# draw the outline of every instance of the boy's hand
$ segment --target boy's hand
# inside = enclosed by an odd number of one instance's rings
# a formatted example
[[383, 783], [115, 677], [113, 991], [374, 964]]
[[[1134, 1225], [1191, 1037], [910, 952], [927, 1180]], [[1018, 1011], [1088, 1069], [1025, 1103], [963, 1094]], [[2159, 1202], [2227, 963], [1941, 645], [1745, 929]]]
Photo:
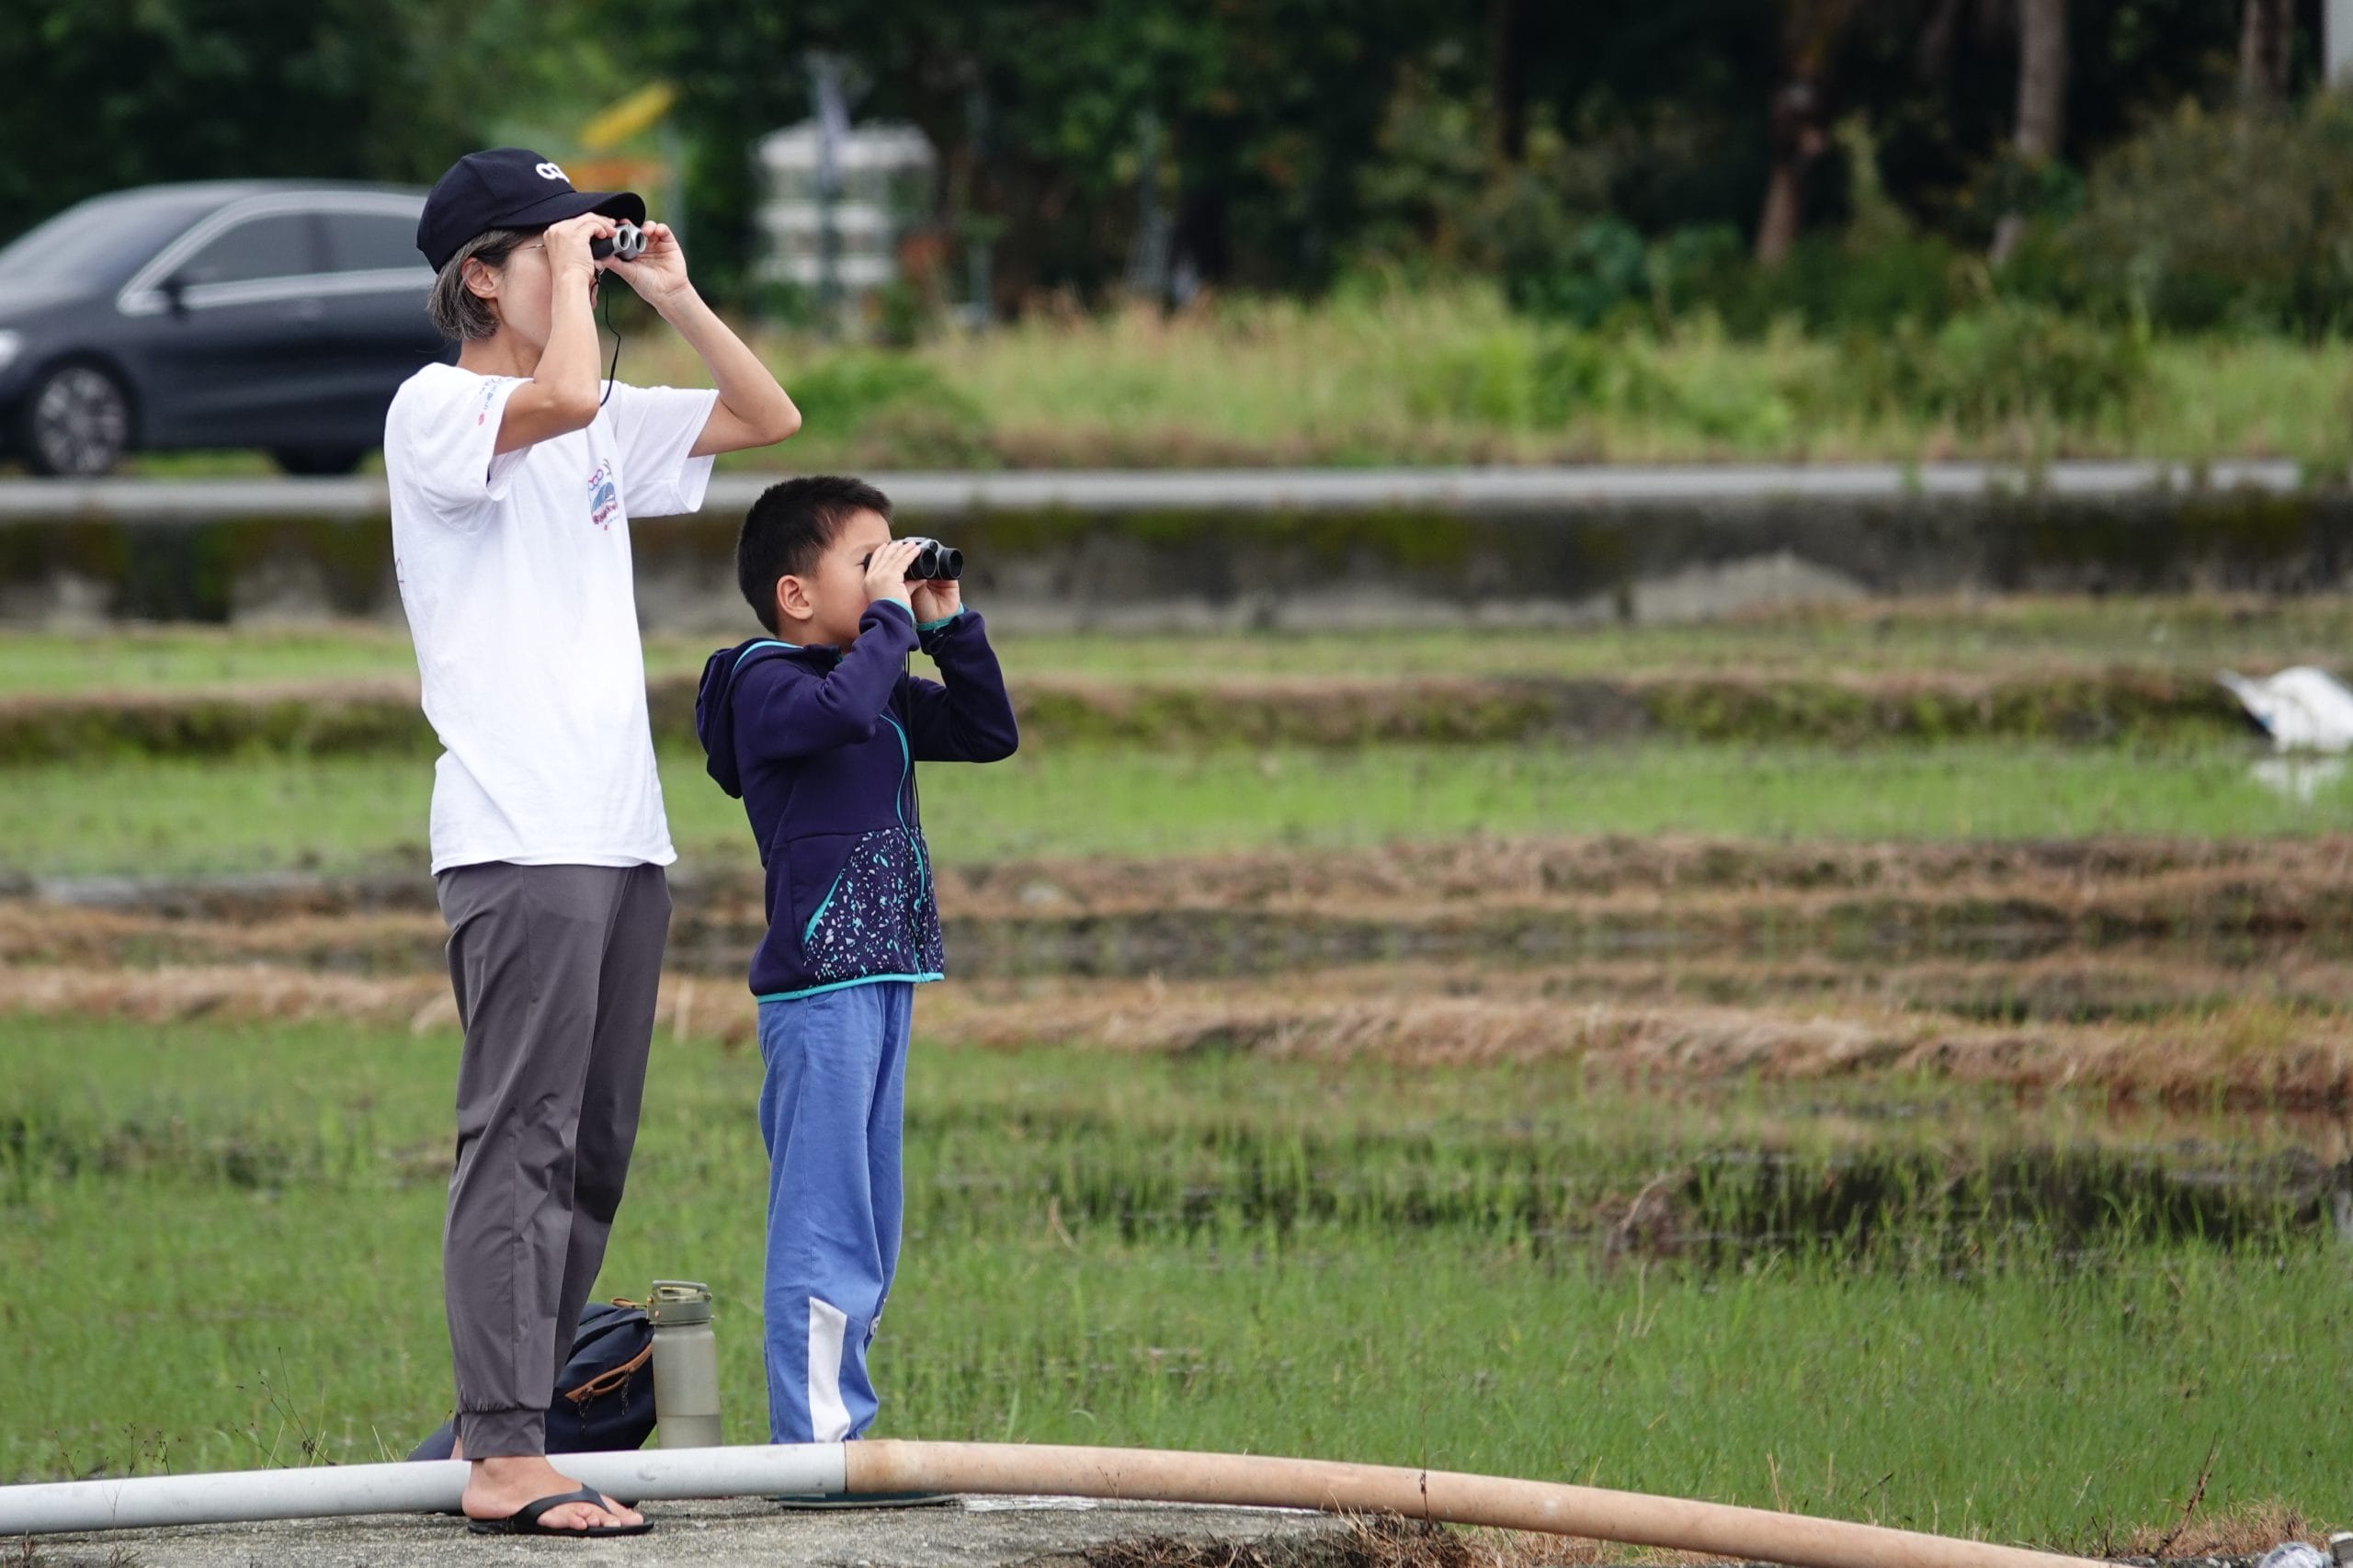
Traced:
[[915, 583], [912, 604], [918, 625], [924, 625], [953, 618], [961, 610], [961, 583], [956, 580], [942, 579]]
[[667, 224], [650, 222], [641, 226], [647, 243], [637, 259], [631, 262], [610, 256], [603, 265], [624, 280], [657, 312], [691, 290], [681, 246]]
[[908, 600], [907, 571], [921, 548], [921, 541], [914, 539], [892, 540], [879, 548], [869, 557], [864, 582], [869, 603], [884, 598]]

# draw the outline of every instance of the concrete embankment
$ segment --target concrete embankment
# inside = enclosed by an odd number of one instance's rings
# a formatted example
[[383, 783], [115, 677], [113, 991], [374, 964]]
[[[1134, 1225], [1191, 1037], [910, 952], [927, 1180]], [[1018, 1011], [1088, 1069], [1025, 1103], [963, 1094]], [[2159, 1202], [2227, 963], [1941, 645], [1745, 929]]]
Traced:
[[[2290, 464], [2059, 463], [2030, 470], [1976, 464], [1581, 469], [878, 475], [909, 526], [948, 535], [968, 552], [971, 587], [1004, 626], [1020, 628], [1289, 629], [1687, 620], [1767, 606], [1920, 593], [2338, 589], [2353, 575], [2353, 493]], [[85, 624], [120, 619], [223, 620], [398, 615], [381, 481], [0, 483], [0, 624]], [[732, 567], [733, 535], [746, 505], [773, 476], [724, 475], [697, 517], [645, 522], [634, 531], [642, 615], [649, 628], [700, 630], [740, 623]]]

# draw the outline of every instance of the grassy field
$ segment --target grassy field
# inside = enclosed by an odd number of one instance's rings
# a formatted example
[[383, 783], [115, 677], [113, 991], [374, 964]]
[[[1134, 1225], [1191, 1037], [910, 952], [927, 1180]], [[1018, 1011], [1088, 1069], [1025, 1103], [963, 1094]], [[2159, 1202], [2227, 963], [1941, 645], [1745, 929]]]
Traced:
[[[2339, 1348], [2353, 1319], [2342, 1261], [2320, 1236], [2256, 1202], [2234, 1240], [2157, 1234], [2125, 1203], [2085, 1233], [1989, 1221], [1968, 1200], [2034, 1123], [1948, 1101], [1894, 1140], [1938, 1155], [1866, 1233], [1786, 1229], [1684, 1256], [1659, 1236], [1611, 1256], [1612, 1219], [1652, 1176], [1725, 1144], [1778, 1152], [1835, 1187], [1854, 1142], [1821, 1097], [1784, 1104], [1757, 1089], [1710, 1103], [1624, 1102], [1544, 1068], [1437, 1074], [1211, 1057], [1140, 1062], [1084, 1052], [918, 1050], [911, 1095], [907, 1261], [877, 1356], [891, 1434], [1289, 1450], [1568, 1478], [2075, 1546], [2173, 1514], [2216, 1443], [2208, 1508], [2279, 1496], [2324, 1508], [2341, 1483], [2332, 1449], [2310, 1439], [2312, 1414], [2353, 1394]], [[437, 1031], [184, 1025], [165, 1049], [136, 1027], [19, 1017], [0, 1025], [23, 1048], [0, 1054], [0, 1229], [14, 1267], [0, 1324], [42, 1352], [17, 1359], [0, 1437], [0, 1477], [371, 1459], [400, 1450], [444, 1412], [437, 1244], [453, 1039]], [[629, 1294], [654, 1276], [708, 1276], [719, 1290], [730, 1437], [759, 1436], [756, 1304], [763, 1167], [752, 1118], [756, 1057], [666, 1036], [658, 1049], [632, 1190], [601, 1289]], [[1691, 1229], [1734, 1227], [1755, 1209], [1755, 1177], [1732, 1165]], [[125, 1345], [169, 1350], [126, 1378]]]
[[[927, 833], [941, 856], [973, 861], [1032, 855], [1162, 855], [1267, 846], [1346, 846], [1479, 834], [1684, 834], [1756, 838], [2022, 838], [2121, 835], [2231, 836], [2332, 833], [2353, 827], [2353, 795], [2339, 774], [2315, 773], [2309, 802], [2265, 784], [2250, 771], [2260, 754], [2250, 744], [2138, 749], [1956, 744], [1934, 747], [1774, 748], [1666, 744], [1586, 748], [1387, 746], [1347, 751], [1223, 751], [1199, 756], [1090, 747], [1023, 755], [991, 767], [928, 768], [922, 795]], [[265, 757], [206, 761], [128, 759], [11, 768], [0, 779], [0, 869], [40, 876], [162, 875], [279, 869], [344, 870], [420, 867], [432, 765], [421, 759]], [[661, 764], [671, 833], [683, 857], [704, 863], [750, 864], [752, 851], [741, 808], [704, 775], [701, 756], [671, 754]]]
[[[2199, 1519], [2336, 1518], [2342, 1465], [2313, 1423], [2352, 1394], [2353, 1280], [2327, 1216], [2353, 1142], [2353, 951], [2343, 939], [2353, 799], [2334, 764], [2283, 765], [2222, 717], [2172, 738], [2120, 728], [2050, 740], [1203, 744], [1040, 739], [1005, 766], [927, 770], [923, 793], [960, 979], [925, 994], [909, 1106], [909, 1255], [877, 1355], [890, 1434], [1302, 1452], [1588, 1481], [2101, 1551], [2162, 1537], [2206, 1473]], [[0, 896], [0, 1326], [24, 1351], [0, 1377], [0, 1479], [377, 1459], [404, 1451], [448, 1404], [438, 1248], [456, 1042], [423, 875], [427, 754], [138, 756], [114, 749], [102, 700], [61, 759], [0, 767], [0, 879], [388, 871], [413, 895], [337, 900], [302, 888], [62, 903]], [[1307, 676], [1361, 691], [1406, 676], [1722, 675], [1764, 682], [2136, 679], [2332, 660], [2353, 635], [2353, 598], [1890, 603], [1698, 627], [1372, 637], [1012, 639], [1013, 676], [1108, 691]], [[688, 751], [660, 758], [683, 876], [642, 1141], [603, 1290], [700, 1275], [719, 1290], [730, 1438], [762, 1435], [756, 1325], [764, 1176], [740, 966], [759, 922], [756, 863], [740, 813]], [[0, 690], [63, 706], [102, 692], [220, 693], [414, 677], [400, 628], [0, 636]], [[657, 639], [656, 677], [696, 668], [704, 642]]]
[[[2340, 345], [2268, 336], [2108, 342], [2107, 350], [2142, 365], [2135, 396], [2066, 418], [2028, 412], [1991, 423], [1886, 406], [1861, 395], [1848, 347], [1790, 328], [1744, 342], [1694, 318], [1662, 333], [1570, 335], [1510, 314], [1492, 289], [1461, 288], [1347, 295], [1321, 304], [1228, 298], [1169, 321], [1149, 312], [1059, 320], [1043, 312], [983, 335], [950, 335], [907, 352], [859, 350], [775, 334], [755, 335], [755, 345], [802, 406], [809, 425], [781, 453], [745, 453], [722, 461], [748, 469], [1004, 467], [1901, 459], [2131, 455], [2179, 460], [2279, 454], [2344, 465], [2353, 373]], [[640, 384], [708, 384], [691, 353], [656, 326], [631, 330], [620, 374]], [[260, 455], [201, 453], [134, 460], [138, 472], [267, 472]], [[1988, 366], [2000, 392], [2033, 407], [2042, 367], [2029, 359]]]
[[[2220, 665], [2261, 672], [2301, 661], [2333, 665], [2353, 642], [2353, 598], [2322, 597], [2267, 599], [2252, 597], [1875, 601], [1862, 606], [1745, 616], [1701, 626], [1598, 626], [1564, 631], [1438, 631], [1238, 636], [998, 636], [1010, 678], [1065, 677], [1125, 682], [1228, 680], [1259, 677], [1615, 676], [1695, 672], [1798, 676], [1983, 676], [2119, 668], [2208, 674]], [[17, 696], [204, 690], [369, 679], [415, 680], [415, 664], [404, 626], [350, 623], [291, 628], [142, 627], [94, 632], [0, 631], [0, 693]], [[645, 642], [649, 676], [693, 675], [722, 638], [654, 634]]]

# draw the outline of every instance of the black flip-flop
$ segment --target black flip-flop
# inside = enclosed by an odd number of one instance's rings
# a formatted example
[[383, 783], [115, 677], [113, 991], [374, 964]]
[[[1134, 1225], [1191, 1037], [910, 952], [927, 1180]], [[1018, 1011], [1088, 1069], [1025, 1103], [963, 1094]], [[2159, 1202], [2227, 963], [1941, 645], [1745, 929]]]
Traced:
[[539, 1498], [518, 1509], [515, 1514], [501, 1519], [472, 1519], [468, 1526], [472, 1533], [489, 1535], [530, 1535], [588, 1539], [634, 1536], [648, 1533], [654, 1528], [652, 1520], [642, 1520], [640, 1524], [574, 1528], [546, 1527], [540, 1522], [548, 1512], [563, 1506], [580, 1502], [605, 1508], [604, 1496], [585, 1485], [573, 1492]]

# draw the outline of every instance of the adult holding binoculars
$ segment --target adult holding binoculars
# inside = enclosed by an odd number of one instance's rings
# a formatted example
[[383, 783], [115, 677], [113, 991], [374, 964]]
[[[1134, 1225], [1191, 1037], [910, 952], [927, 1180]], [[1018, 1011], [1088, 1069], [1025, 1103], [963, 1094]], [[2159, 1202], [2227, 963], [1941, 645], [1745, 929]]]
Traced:
[[[638, 1533], [648, 1527], [636, 1511], [579, 1486], [544, 1457], [544, 1415], [618, 1211], [633, 1144], [670, 909], [664, 868], [673, 860], [648, 722], [628, 529], [630, 518], [699, 510], [716, 453], [776, 443], [795, 433], [801, 416], [782, 387], [694, 290], [677, 239], [633, 193], [576, 192], [558, 165], [519, 148], [460, 158], [432, 189], [418, 226], [417, 245], [438, 275], [427, 307], [459, 357], [424, 368], [399, 390], [386, 420], [385, 448], [397, 574], [420, 665], [424, 708], [442, 744], [429, 814], [432, 860], [464, 1038], [457, 1081], [458, 1138], [444, 1242], [445, 1293], [456, 1375], [458, 1452], [473, 1463], [461, 1507], [480, 1529], [521, 1533]], [[600, 381], [594, 302], [608, 274], [624, 281], [700, 356], [716, 391], [636, 387]]]

